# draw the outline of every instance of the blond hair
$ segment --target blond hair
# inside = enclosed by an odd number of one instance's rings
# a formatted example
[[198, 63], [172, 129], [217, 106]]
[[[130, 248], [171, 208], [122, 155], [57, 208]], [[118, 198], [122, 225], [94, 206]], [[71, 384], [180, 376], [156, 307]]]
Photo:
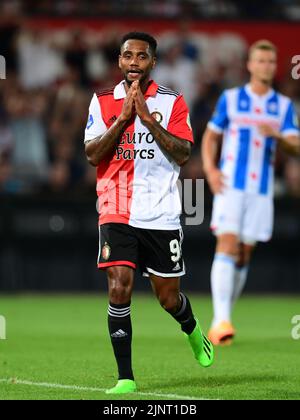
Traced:
[[275, 45], [270, 41], [265, 39], [261, 39], [263, 40], [259, 40], [252, 44], [249, 49], [249, 53], [248, 55], [250, 59], [251, 57], [251, 56], [255, 50], [272, 51], [276, 54], [277, 54], [277, 49]]

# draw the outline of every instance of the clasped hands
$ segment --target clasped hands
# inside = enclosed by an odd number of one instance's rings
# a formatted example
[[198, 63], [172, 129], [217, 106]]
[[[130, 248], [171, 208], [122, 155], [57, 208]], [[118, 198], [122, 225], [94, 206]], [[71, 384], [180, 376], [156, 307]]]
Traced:
[[134, 112], [139, 116], [142, 122], [149, 122], [153, 120], [150, 113], [142, 92], [140, 86], [139, 81], [137, 80], [131, 83], [131, 85], [127, 93], [126, 97], [124, 101], [122, 110], [121, 114], [121, 118], [127, 121], [131, 118]]

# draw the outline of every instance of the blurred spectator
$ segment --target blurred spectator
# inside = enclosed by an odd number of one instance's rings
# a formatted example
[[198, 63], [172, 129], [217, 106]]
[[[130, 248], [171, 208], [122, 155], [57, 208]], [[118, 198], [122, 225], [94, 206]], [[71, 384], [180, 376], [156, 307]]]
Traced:
[[197, 69], [194, 62], [190, 59], [184, 56], [183, 51], [183, 46], [179, 38], [176, 42], [172, 42], [159, 60], [152, 74], [153, 78], [157, 83], [170, 88], [183, 94], [188, 105], [191, 106], [194, 99], [196, 75]]
[[44, 180], [47, 175], [48, 163], [48, 156], [46, 140], [46, 132], [45, 127], [42, 121], [42, 117], [46, 109], [47, 103], [46, 99], [41, 92], [26, 92], [19, 86], [15, 86], [5, 98], [4, 103], [10, 123], [10, 127], [14, 140], [14, 145], [12, 151], [12, 163], [14, 171], [14, 176], [22, 183], [24, 191], [33, 191]]
[[21, 33], [18, 39], [17, 46], [20, 75], [20, 79], [22, 86], [26, 89], [45, 87], [54, 82], [64, 71], [62, 59], [58, 51], [51, 46], [51, 36], [39, 30], [26, 30]]
[[8, 117], [5, 111], [5, 110], [0, 108], [0, 157], [5, 159], [9, 159], [11, 156], [14, 144], [13, 143], [13, 134], [10, 126], [9, 125]]
[[200, 153], [200, 147], [202, 136], [206, 127], [206, 125], [212, 114], [215, 101], [219, 94], [220, 90], [214, 86], [214, 84], [205, 83], [199, 78], [198, 82], [195, 87], [196, 98], [191, 109], [191, 125], [192, 125], [195, 143], [193, 150], [193, 153]]
[[85, 106], [87, 102], [85, 91], [80, 87], [80, 72], [74, 67], [69, 67], [65, 77], [61, 82], [56, 91], [53, 107], [50, 113], [50, 139], [58, 139], [67, 134], [75, 136], [78, 132], [78, 131], [83, 129], [85, 114], [83, 117], [83, 112], [87, 113]]
[[108, 2], [105, 0], [87, 0], [83, 2], [79, 0], [59, 0], [53, 1], [45, 0], [41, 1], [27, 0], [20, 1], [13, 0], [12, 3], [22, 6], [26, 13], [31, 15], [62, 16], [73, 16], [130, 17], [134, 16], [147, 17], [162, 17], [168, 19], [181, 18], [186, 16], [190, 16], [204, 18], [223, 18], [232, 19], [238, 17], [245, 19], [270, 19], [279, 18], [283, 16], [288, 19], [296, 20], [300, 18], [298, 1], [270, 0], [263, 2], [256, 0], [246, 0], [242, 2], [235, 0], [153, 0], [150, 2], [147, 0], [111, 0]]
[[7, 116], [4, 110], [0, 108], [0, 193], [6, 193], [15, 192], [15, 188], [13, 184], [12, 171], [11, 157], [14, 145], [13, 140], [13, 134], [11, 129], [9, 125]]
[[66, 47], [65, 58], [66, 64], [69, 68], [74, 70], [79, 75], [80, 83], [83, 87], [88, 85], [87, 65], [87, 56], [88, 50], [84, 35], [81, 29], [77, 29], [72, 32], [70, 41]]
[[191, 23], [189, 19], [184, 19], [179, 22], [178, 33], [177, 37], [181, 40], [182, 46], [182, 50], [183, 56], [184, 56], [194, 61], [198, 61], [201, 53], [200, 49], [197, 46], [194, 39], [193, 38], [193, 33], [190, 28]]

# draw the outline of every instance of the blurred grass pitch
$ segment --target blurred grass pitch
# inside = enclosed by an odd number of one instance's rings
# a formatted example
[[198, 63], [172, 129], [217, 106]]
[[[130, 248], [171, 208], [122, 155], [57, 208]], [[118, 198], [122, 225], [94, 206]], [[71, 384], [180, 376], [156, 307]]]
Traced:
[[[176, 322], [162, 310], [153, 296], [134, 294], [132, 301], [133, 341], [133, 365], [139, 392], [130, 396], [106, 396], [103, 390], [116, 384], [116, 367], [107, 330], [107, 296], [86, 295], [0, 296], [0, 313], [5, 315], [7, 322], [7, 340], [0, 340], [0, 400], [13, 399], [138, 399], [142, 400], [171, 399], [300, 399], [300, 340], [292, 339], [293, 316], [299, 312], [299, 297], [270, 297], [266, 296], [242, 298], [236, 305], [234, 321], [237, 331], [237, 335], [234, 346], [216, 349], [216, 362], [210, 369], [204, 369], [198, 366]], [[211, 313], [210, 297], [201, 298], [188, 293], [195, 313], [206, 332], [208, 330]]]

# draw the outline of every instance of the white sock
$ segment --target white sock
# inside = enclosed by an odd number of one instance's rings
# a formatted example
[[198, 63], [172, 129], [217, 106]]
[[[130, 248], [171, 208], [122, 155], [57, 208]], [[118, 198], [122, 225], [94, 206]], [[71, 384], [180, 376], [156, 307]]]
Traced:
[[239, 298], [245, 285], [247, 279], [249, 268], [249, 266], [246, 266], [242, 267], [236, 267], [235, 269], [234, 284], [234, 288], [232, 296], [232, 305]]
[[223, 321], [229, 321], [230, 323], [231, 318], [232, 298], [234, 286], [235, 262], [235, 257], [221, 253], [216, 253], [212, 267], [211, 276], [211, 286], [213, 302], [214, 316], [212, 325], [214, 326], [218, 324]]

